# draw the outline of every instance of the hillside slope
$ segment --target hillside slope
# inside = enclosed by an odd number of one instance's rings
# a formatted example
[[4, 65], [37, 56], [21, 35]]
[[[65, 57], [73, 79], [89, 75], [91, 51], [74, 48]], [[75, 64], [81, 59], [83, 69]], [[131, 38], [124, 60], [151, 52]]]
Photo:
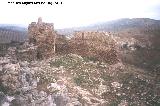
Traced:
[[9, 43], [13, 41], [16, 42], [24, 42], [25, 38], [26, 40], [27, 34], [27, 29], [26, 28], [14, 25], [10, 25], [2, 24], [0, 26], [0, 43]]

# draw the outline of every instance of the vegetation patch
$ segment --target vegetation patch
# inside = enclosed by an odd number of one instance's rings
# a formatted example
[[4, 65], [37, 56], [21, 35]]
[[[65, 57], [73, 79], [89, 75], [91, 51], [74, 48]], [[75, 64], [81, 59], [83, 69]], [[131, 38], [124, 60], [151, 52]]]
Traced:
[[67, 54], [69, 55], [65, 55], [50, 62], [50, 66], [53, 67], [53, 66], [58, 67], [62, 66], [66, 68], [75, 68], [80, 65], [82, 64], [83, 60], [83, 58], [77, 55], [73, 54]]

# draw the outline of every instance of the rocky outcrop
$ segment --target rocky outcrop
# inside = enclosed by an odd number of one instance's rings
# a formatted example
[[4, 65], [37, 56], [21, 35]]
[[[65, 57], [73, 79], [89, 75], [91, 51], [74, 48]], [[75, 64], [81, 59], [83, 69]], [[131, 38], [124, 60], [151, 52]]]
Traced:
[[[40, 63], [37, 62], [37, 65], [35, 65], [36, 61], [32, 63], [30, 63], [26, 61], [20, 61], [16, 63], [12, 63], [12, 61], [11, 59], [6, 57], [7, 58], [0, 58], [0, 73], [1, 71], [0, 78], [0, 83], [1, 81], [0, 88], [0, 106], [7, 106], [5, 105], [12, 106], [59, 106], [82, 106], [78, 99], [70, 96], [69, 93], [68, 89], [64, 83], [63, 84], [61, 80], [58, 80], [55, 82], [41, 83], [40, 80], [44, 80], [46, 79], [41, 79], [39, 80], [37, 72], [42, 68], [36, 66]], [[43, 67], [47, 65], [48, 64], [42, 64], [44, 65]], [[45, 71], [46, 70], [42, 70], [43, 74]], [[39, 76], [40, 78], [42, 77], [40, 76]]]
[[32, 44], [28, 44], [28, 42], [25, 42], [24, 44], [17, 48], [15, 53], [16, 55], [18, 60], [25, 61], [33, 61], [38, 59], [37, 54], [38, 56], [37, 49], [38, 47]]

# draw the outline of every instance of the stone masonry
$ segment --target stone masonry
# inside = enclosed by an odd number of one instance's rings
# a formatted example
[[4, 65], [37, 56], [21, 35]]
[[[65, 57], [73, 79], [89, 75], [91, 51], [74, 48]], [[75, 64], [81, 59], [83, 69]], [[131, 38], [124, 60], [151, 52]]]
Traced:
[[33, 23], [29, 24], [28, 29], [29, 43], [31, 44], [35, 44], [33, 45], [37, 46], [37, 57], [38, 59], [42, 59], [52, 57], [55, 53], [55, 43], [56, 37], [57, 35], [55, 30], [54, 32], [54, 27], [53, 23], [46, 23], [42, 22], [42, 18], [41, 17], [39, 18], [37, 23], [35, 22], [31, 22]]
[[97, 60], [102, 61], [104, 61], [110, 64], [114, 64], [118, 62], [119, 60], [118, 55], [118, 51], [116, 47], [116, 43], [112, 37], [112, 36], [107, 33], [108, 32], [94, 31], [79, 31], [75, 32], [73, 39], [72, 37], [69, 43], [69, 51], [76, 54], [87, 57]]

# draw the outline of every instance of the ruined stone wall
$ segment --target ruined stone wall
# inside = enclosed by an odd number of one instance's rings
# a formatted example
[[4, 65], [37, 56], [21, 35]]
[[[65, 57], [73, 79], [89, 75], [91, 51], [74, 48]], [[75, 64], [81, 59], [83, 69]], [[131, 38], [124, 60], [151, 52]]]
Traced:
[[37, 56], [37, 46], [35, 46], [32, 44], [28, 44], [28, 42], [25, 42], [24, 44], [18, 47], [16, 51], [16, 55], [18, 60], [27, 61], [33, 61], [38, 59]]
[[74, 53], [87, 57], [95, 58], [96, 60], [108, 62], [109, 64], [113, 64], [119, 61], [118, 55], [118, 51], [116, 47], [116, 43], [109, 34], [105, 32], [93, 31], [86, 31], [82, 32], [75, 32], [73, 39], [72, 37], [69, 43], [69, 48], [71, 53]]

